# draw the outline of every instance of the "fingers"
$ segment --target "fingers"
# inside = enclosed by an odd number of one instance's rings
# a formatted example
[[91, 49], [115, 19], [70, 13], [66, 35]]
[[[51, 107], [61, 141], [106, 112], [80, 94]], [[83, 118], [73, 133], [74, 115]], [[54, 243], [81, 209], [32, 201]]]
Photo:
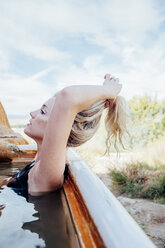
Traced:
[[114, 81], [117, 83], [119, 83], [119, 78], [116, 78], [110, 75], [111, 74], [106, 74], [104, 77], [105, 80]]
[[111, 98], [116, 98], [117, 96], [120, 92], [122, 88], [122, 84], [120, 83], [119, 82], [119, 78], [116, 78], [110, 75], [111, 74], [106, 74], [104, 77], [105, 81], [103, 82], [103, 86], [107, 87], [107, 91], [111, 92], [110, 93]]
[[112, 77], [111, 76], [110, 81], [116, 81], [114, 82], [119, 83], [119, 79], [114, 77]]

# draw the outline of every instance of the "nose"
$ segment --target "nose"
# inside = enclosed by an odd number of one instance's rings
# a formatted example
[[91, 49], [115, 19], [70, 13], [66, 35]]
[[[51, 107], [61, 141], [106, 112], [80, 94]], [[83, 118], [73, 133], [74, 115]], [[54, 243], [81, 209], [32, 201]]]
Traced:
[[30, 111], [30, 115], [32, 118], [36, 118], [35, 117], [37, 111], [32, 111], [31, 113]]

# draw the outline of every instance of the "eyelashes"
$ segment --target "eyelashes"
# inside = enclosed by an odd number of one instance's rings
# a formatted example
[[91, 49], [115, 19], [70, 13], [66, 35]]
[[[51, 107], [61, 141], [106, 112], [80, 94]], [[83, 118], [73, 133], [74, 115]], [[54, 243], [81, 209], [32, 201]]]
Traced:
[[42, 115], [46, 113], [41, 109], [40, 111]]

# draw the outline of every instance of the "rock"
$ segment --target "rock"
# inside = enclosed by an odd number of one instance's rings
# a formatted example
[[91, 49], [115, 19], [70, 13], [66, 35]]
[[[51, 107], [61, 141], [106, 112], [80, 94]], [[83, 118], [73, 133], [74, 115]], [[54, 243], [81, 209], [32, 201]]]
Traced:
[[28, 142], [18, 133], [16, 133], [11, 129], [6, 113], [0, 101], [0, 161], [5, 160], [11, 159], [14, 157], [19, 155], [18, 150], [16, 145], [21, 145], [28, 144]]
[[8, 128], [10, 128], [10, 125], [5, 111], [0, 101], [0, 126], [4, 126]]
[[118, 199], [121, 203], [134, 218], [143, 229], [149, 237], [150, 237], [157, 247], [161, 248], [165, 248], [165, 205], [152, 202], [148, 200], [140, 199], [131, 199], [126, 197], [120, 196], [119, 195]]

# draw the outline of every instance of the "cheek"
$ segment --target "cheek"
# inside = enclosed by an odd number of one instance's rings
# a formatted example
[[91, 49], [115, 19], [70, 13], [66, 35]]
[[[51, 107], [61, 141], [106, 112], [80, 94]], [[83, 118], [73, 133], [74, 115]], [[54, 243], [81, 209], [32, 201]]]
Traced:
[[25, 134], [26, 134], [32, 138], [34, 139], [43, 138], [43, 137], [47, 123], [48, 119], [47, 117], [38, 117], [37, 119], [37, 117], [33, 120], [32, 121], [32, 125], [28, 125], [24, 130]]
[[47, 124], [47, 119], [43, 119], [45, 118], [36, 120], [36, 123], [38, 128], [43, 130], [44, 131]]

